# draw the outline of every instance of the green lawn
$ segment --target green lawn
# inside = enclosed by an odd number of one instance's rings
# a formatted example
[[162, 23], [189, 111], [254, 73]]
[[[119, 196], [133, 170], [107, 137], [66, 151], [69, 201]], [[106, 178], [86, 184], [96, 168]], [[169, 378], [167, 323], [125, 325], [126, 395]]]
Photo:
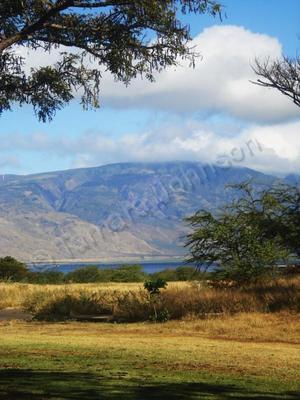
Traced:
[[206, 334], [202, 335], [194, 322], [177, 328], [174, 322], [166, 325], [134, 324], [130, 325], [92, 324], [69, 323], [65, 324], [14, 323], [0, 325], [0, 361], [1, 365], [0, 378], [0, 399], [78, 399], [82, 400], [105, 399], [130, 399], [134, 400], [167, 399], [296, 399], [300, 399], [300, 348], [298, 343], [248, 341], [210, 337]]

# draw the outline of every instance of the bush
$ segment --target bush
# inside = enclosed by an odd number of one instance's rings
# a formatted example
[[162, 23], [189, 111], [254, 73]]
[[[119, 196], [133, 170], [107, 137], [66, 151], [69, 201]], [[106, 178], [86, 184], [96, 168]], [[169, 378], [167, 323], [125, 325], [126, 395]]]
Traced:
[[202, 274], [198, 271], [197, 271], [195, 267], [191, 266], [180, 266], [175, 269], [166, 269], [150, 274], [151, 279], [155, 280], [158, 279], [162, 279], [166, 281], [186, 281], [193, 280], [202, 279], [203, 275], [203, 272]]
[[63, 296], [55, 298], [51, 301], [43, 305], [35, 314], [35, 319], [39, 320], [56, 321], [70, 320], [80, 316], [93, 315], [98, 315], [111, 313], [111, 308], [105, 299], [105, 295], [98, 293], [82, 293], [78, 296], [71, 294], [67, 294]]
[[23, 263], [18, 261], [12, 257], [8, 256], [7, 256], [3, 258], [0, 258], [0, 280], [22, 281], [26, 276], [27, 276], [28, 272], [27, 266]]
[[196, 280], [200, 278], [201, 278], [199, 270], [198, 272], [195, 267], [187, 266], [181, 266], [176, 268], [176, 272], [177, 280], [182, 281]]
[[143, 267], [140, 265], [124, 265], [115, 269], [111, 269], [110, 271], [111, 277], [110, 281], [115, 282], [142, 282], [146, 279], [148, 275], [143, 271]]
[[165, 281], [178, 281], [178, 277], [176, 271], [176, 269], [163, 269], [165, 270], [160, 271], [150, 274], [149, 275], [151, 279], [152, 280], [156, 280], [161, 279]]
[[65, 279], [67, 282], [82, 283], [88, 283], [97, 282], [101, 280], [101, 275], [98, 267], [96, 266], [85, 266], [87, 267], [80, 268], [68, 273], [65, 275]]
[[150, 321], [164, 323], [170, 320], [170, 314], [168, 310], [169, 309], [163, 309], [158, 311], [156, 312], [158, 313], [150, 315], [149, 319]]
[[36, 272], [28, 272], [26, 279], [27, 283], [44, 284], [60, 284], [64, 283], [65, 279], [65, 274], [62, 272], [58, 271], [54, 271], [48, 270], [50, 271]]
[[139, 265], [124, 265], [117, 268], [105, 269], [101, 269], [96, 266], [89, 266], [77, 269], [65, 275], [65, 282], [83, 283], [104, 282], [143, 282], [148, 275], [143, 271], [143, 267]]

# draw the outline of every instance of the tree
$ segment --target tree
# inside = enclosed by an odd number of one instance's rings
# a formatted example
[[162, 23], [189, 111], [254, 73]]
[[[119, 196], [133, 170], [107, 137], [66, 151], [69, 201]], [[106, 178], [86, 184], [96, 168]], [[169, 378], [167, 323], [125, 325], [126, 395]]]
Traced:
[[269, 201], [268, 218], [265, 224], [265, 229], [269, 237], [274, 237], [275, 233], [279, 234], [283, 246], [288, 249], [290, 253], [298, 257], [300, 256], [300, 187], [283, 184], [279, 184], [268, 190], [265, 195], [269, 197]]
[[[35, 112], [40, 120], [45, 121], [52, 118], [56, 111], [60, 109], [74, 97], [74, 91], [82, 90], [81, 102], [84, 108], [99, 107], [98, 97], [101, 74], [99, 67], [110, 72], [115, 79], [128, 84], [132, 78], [141, 75], [153, 82], [153, 71], [160, 71], [168, 66], [177, 64], [178, 58], [187, 59], [194, 63], [196, 54], [188, 45], [190, 38], [189, 27], [179, 21], [178, 12], [188, 13], [220, 15], [221, 7], [215, 0], [63, 0], [1, 0], [0, 7], [0, 114], [5, 110], [10, 110], [13, 102], [32, 104]], [[61, 46], [68, 50], [60, 53], [60, 59], [56, 64], [38, 68], [33, 68], [26, 74], [23, 58], [16, 52], [16, 46], [22, 46], [31, 49], [41, 49], [47, 53]], [[98, 64], [93, 68], [91, 62]]]
[[147, 291], [149, 294], [149, 301], [153, 308], [154, 313], [151, 317], [150, 315], [150, 320], [152, 320], [155, 322], [166, 322], [169, 318], [169, 314], [168, 310], [164, 309], [158, 311], [157, 308], [160, 299], [161, 289], [166, 289], [168, 284], [167, 283], [164, 279], [158, 278], [159, 279], [144, 282], [144, 287]]
[[27, 276], [28, 272], [27, 266], [23, 263], [18, 261], [12, 257], [8, 256], [5, 257], [1, 258], [0, 259], [0, 280], [6, 280], [19, 281], [23, 279]]
[[283, 94], [291, 99], [293, 103], [300, 107], [300, 57], [295, 58], [283, 57], [283, 59], [277, 60], [270, 62], [270, 60], [264, 61], [256, 60], [253, 68], [255, 73], [259, 76], [259, 79], [254, 83], [261, 86], [269, 88], [274, 88], [278, 90]]
[[190, 257], [188, 261], [195, 263], [199, 269], [206, 269], [212, 265], [216, 265], [215, 277], [219, 277], [233, 279], [244, 284], [254, 283], [266, 277], [275, 276], [277, 269], [277, 262], [288, 257], [290, 253], [290, 248], [283, 237], [282, 220], [279, 213], [279, 203], [272, 194], [270, 189], [259, 192], [253, 189], [249, 182], [232, 186], [240, 191], [241, 195], [215, 214], [202, 210], [187, 219], [194, 231], [188, 235], [186, 246], [190, 248]]

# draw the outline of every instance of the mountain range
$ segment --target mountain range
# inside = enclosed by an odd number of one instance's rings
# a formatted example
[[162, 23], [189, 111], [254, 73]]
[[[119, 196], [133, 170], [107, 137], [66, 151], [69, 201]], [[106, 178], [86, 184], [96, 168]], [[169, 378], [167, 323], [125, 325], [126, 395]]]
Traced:
[[[277, 178], [247, 168], [235, 167], [225, 168], [193, 162], [167, 162], [165, 163], [126, 163], [29, 175], [3, 175], [0, 181], [0, 256], [11, 255], [26, 262], [91, 261], [110, 261], [119, 262], [161, 259], [182, 258], [186, 251], [183, 246], [188, 228], [183, 219], [199, 209], [215, 210], [233, 197], [233, 191], [225, 188], [226, 185], [251, 179], [258, 184], [272, 184]], [[284, 179], [293, 184], [300, 184], [300, 176], [290, 175]]]

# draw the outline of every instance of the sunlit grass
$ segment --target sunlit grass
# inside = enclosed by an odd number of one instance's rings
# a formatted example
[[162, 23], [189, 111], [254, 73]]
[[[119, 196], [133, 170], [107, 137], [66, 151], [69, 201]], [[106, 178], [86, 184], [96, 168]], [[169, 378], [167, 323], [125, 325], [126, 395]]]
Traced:
[[[12, 389], [19, 394], [15, 398], [23, 398], [21, 394], [30, 393], [31, 398], [52, 398], [51, 393], [55, 399], [73, 398], [90, 399], [106, 398], [111, 399], [148, 399], [152, 398], [193, 399], [260, 398], [278, 398], [297, 399], [288, 393], [300, 391], [300, 346], [299, 341], [300, 323], [296, 316], [283, 313], [270, 315], [256, 314], [229, 316], [220, 319], [173, 321], [164, 324], [153, 324], [147, 323], [123, 324], [61, 323], [57, 324], [12, 322], [0, 325], [1, 342], [0, 347], [0, 361], [2, 368], [0, 375], [0, 393], [11, 393]], [[54, 385], [54, 378], [58, 384]]]
[[[126, 400], [174, 399], [178, 400], [211, 399], [286, 399], [295, 400], [300, 398], [300, 318], [296, 310], [299, 297], [299, 279], [279, 281], [273, 284], [241, 291], [237, 289], [218, 290], [194, 283], [172, 283], [163, 294], [163, 300], [173, 313], [178, 313], [178, 319], [162, 324], [148, 323], [87, 323], [71, 322], [57, 323], [4, 321], [0, 322], [0, 399], [70, 399], [91, 400], [97, 399]], [[100, 284], [43, 285], [0, 284], [0, 307], [24, 307], [36, 311], [51, 312], [53, 304], [64, 304], [64, 299], [75, 300], [85, 303], [90, 298], [93, 305], [122, 303], [116, 311], [128, 317], [131, 312], [139, 315], [146, 310], [147, 294], [140, 283], [125, 283]], [[265, 306], [280, 302], [287, 308], [283, 311], [264, 310]], [[221, 312], [210, 312], [203, 314], [204, 310]]]

